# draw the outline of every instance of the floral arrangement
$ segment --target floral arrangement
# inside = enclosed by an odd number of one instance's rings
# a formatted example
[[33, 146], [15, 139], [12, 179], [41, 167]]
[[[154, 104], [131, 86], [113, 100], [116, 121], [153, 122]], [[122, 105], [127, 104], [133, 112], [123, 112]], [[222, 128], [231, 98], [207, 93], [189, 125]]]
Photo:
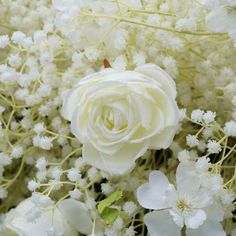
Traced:
[[78, 235], [99, 236], [217, 236], [236, 235], [235, 217], [236, 159], [236, 0], [230, 0], [23, 0], [1, 0], [0, 5], [0, 209], [0, 236], [74, 236]]

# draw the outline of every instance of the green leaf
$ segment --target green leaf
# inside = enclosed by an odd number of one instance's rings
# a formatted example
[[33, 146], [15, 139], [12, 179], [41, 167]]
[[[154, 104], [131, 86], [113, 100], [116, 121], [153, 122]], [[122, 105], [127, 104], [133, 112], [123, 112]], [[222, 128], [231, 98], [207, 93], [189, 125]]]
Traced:
[[108, 224], [110, 225], [114, 223], [113, 222], [117, 219], [117, 217], [121, 216], [119, 217], [125, 217], [125, 214], [117, 209], [115, 208], [106, 207], [101, 214], [102, 219]]
[[118, 190], [117, 191], [113, 193], [105, 199], [100, 202], [99, 203], [97, 207], [98, 211], [100, 214], [104, 212], [103, 211], [105, 210], [105, 208], [109, 207], [115, 202], [119, 200], [122, 196], [122, 191]]

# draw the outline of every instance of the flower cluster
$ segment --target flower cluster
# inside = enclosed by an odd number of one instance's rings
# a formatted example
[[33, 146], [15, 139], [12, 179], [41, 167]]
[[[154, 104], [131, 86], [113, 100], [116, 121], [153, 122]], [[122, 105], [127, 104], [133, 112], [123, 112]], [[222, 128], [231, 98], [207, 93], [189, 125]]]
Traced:
[[73, 236], [80, 234], [91, 236], [130, 236], [189, 235], [193, 236], [234, 235], [236, 231], [234, 224], [235, 218], [234, 213], [236, 173], [235, 165], [236, 145], [236, 67], [235, 63], [236, 43], [236, 22], [235, 0], [76, 0], [1, 0], [0, 5], [0, 214], [0, 235]]
[[220, 175], [212, 173], [208, 170], [212, 166], [209, 162], [209, 158], [202, 157], [197, 160], [197, 162], [191, 161], [185, 161], [180, 163], [177, 168], [176, 175], [176, 188], [168, 182], [168, 180], [162, 172], [158, 171], [151, 172], [149, 178], [149, 183], [139, 187], [137, 191], [137, 197], [140, 204], [146, 208], [155, 210], [144, 216], [144, 221], [148, 228], [150, 235], [166, 235], [173, 236], [181, 235], [181, 231], [186, 233], [186, 235], [226, 235], [220, 223], [224, 218], [233, 201], [233, 194], [224, 190], [223, 181]]

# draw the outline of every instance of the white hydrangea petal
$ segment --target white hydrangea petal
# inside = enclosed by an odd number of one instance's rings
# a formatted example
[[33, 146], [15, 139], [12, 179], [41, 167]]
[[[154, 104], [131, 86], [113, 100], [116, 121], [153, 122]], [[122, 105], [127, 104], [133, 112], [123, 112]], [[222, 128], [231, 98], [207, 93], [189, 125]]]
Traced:
[[118, 175], [125, 174], [131, 171], [133, 168], [135, 164], [135, 160], [139, 157], [143, 155], [146, 151], [150, 143], [146, 142], [142, 142], [144, 143], [134, 144], [124, 144], [122, 148], [111, 156], [100, 152], [90, 144], [86, 142], [83, 146], [83, 152], [82, 150], [84, 160], [89, 164], [107, 172], [113, 175]]
[[137, 199], [141, 206], [148, 209], [163, 209], [168, 207], [168, 204], [166, 200], [165, 192], [169, 189], [170, 185], [168, 180], [164, 174], [162, 172], [158, 171], [152, 171], [149, 176], [149, 183], [144, 184], [140, 186], [137, 190]]
[[84, 203], [80, 202], [70, 198], [70, 199], [63, 200], [63, 201], [58, 204], [58, 207], [65, 218], [71, 226], [72, 226], [78, 231], [84, 234], [88, 234], [91, 233], [92, 229], [92, 222], [89, 214], [88, 209]]
[[197, 229], [199, 226], [203, 224], [207, 217], [206, 214], [203, 210], [199, 209], [195, 211], [196, 212], [190, 214], [185, 217], [185, 224], [187, 228]]
[[154, 211], [149, 213], [144, 216], [144, 221], [148, 229], [150, 236], [180, 236], [181, 234], [180, 228], [174, 223], [172, 218], [168, 212], [169, 211]]
[[180, 227], [181, 229], [184, 225], [184, 220], [183, 215], [180, 214], [172, 210], [169, 211], [169, 212], [172, 217], [172, 218], [176, 225]]
[[193, 162], [182, 162], [178, 165], [176, 173], [176, 183], [178, 192], [183, 193], [187, 193], [193, 196], [195, 195], [197, 196], [198, 191], [200, 187], [201, 181], [200, 177], [198, 177], [195, 173], [195, 163]]
[[174, 99], [175, 99], [176, 95], [176, 87], [175, 83], [168, 73], [167, 73], [162, 69], [158, 66], [153, 64], [146, 64], [136, 68], [135, 71], [151, 77], [159, 83], [161, 84], [163, 90]]
[[203, 225], [202, 225], [197, 229], [187, 229], [186, 232], [187, 236], [221, 236], [226, 236], [226, 234], [223, 229], [222, 225], [219, 223], [214, 221], [206, 220]]
[[207, 217], [207, 218], [213, 221], [217, 221], [218, 222], [223, 221], [225, 213], [225, 211], [223, 207], [218, 203], [214, 202], [214, 203], [204, 209], [205, 213], [206, 211]]

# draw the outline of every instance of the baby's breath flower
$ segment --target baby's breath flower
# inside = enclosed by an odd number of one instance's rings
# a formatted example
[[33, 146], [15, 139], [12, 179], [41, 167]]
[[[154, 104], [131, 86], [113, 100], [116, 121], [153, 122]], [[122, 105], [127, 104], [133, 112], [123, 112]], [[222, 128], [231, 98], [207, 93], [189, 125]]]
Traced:
[[78, 200], [81, 198], [82, 194], [83, 193], [79, 190], [77, 189], [73, 189], [75, 190], [69, 191], [69, 193], [71, 198]]
[[41, 157], [37, 160], [36, 165], [36, 166], [40, 171], [41, 169], [41, 171], [46, 169], [47, 165], [47, 161], [46, 161], [45, 157]]
[[19, 146], [17, 146], [13, 148], [11, 152], [11, 157], [15, 159], [16, 159], [20, 158], [23, 154], [23, 147]]
[[221, 146], [217, 141], [213, 140], [209, 140], [207, 144], [207, 149], [209, 153], [214, 153], [212, 154], [219, 153], [221, 150]]
[[203, 117], [203, 121], [207, 124], [212, 123], [214, 120], [215, 122], [215, 119], [216, 113], [211, 111], [208, 111], [204, 113], [202, 119]]
[[74, 168], [73, 168], [69, 170], [68, 171], [67, 176], [70, 181], [75, 182], [79, 182], [77, 181], [81, 178], [81, 174], [78, 172], [79, 171]]
[[191, 119], [195, 122], [202, 122], [203, 117], [204, 113], [205, 112], [199, 109], [195, 109], [197, 110], [193, 110], [191, 114]]
[[234, 121], [228, 121], [230, 122], [226, 122], [224, 128], [224, 132], [225, 130], [226, 135], [236, 137], [236, 122]]
[[1, 35], [0, 38], [0, 49], [3, 48], [5, 48], [9, 43], [9, 36], [7, 35]]
[[194, 147], [198, 145], [199, 145], [199, 141], [197, 137], [193, 135], [188, 135], [186, 138], [187, 145], [190, 147]]
[[105, 193], [103, 194], [108, 195], [112, 193], [114, 189], [113, 188], [109, 183], [102, 183], [101, 185], [101, 189], [102, 193]]
[[41, 185], [36, 182], [37, 181], [32, 180], [28, 182], [28, 186], [27, 186], [30, 191], [32, 192], [37, 190], [40, 186]]
[[135, 215], [134, 214], [137, 212], [137, 208], [138, 209], [136, 204], [134, 202], [130, 201], [129, 201], [125, 203], [123, 207], [123, 209], [126, 214], [127, 215], [131, 217]]
[[1, 187], [0, 188], [0, 199], [4, 199], [7, 198], [8, 194], [8, 191], [5, 189]]
[[45, 124], [42, 122], [41, 123], [37, 123], [34, 127], [34, 129], [35, 133], [40, 134], [46, 130]]

